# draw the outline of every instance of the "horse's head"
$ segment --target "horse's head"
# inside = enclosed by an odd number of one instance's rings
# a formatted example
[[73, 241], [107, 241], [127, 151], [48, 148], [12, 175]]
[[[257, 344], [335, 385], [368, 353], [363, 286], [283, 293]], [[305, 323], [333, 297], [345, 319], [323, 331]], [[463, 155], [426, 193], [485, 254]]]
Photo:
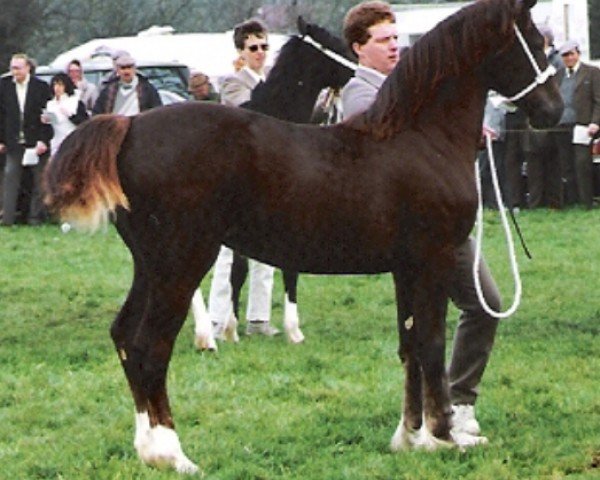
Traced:
[[532, 127], [541, 128], [553, 126], [559, 121], [563, 108], [563, 104], [557, 84], [552, 77], [554, 70], [548, 63], [544, 50], [544, 40], [531, 18], [530, 9], [535, 5], [537, 0], [504, 0], [510, 3], [514, 13], [514, 21], [507, 26], [510, 40], [501, 47], [498, 53], [486, 59], [483, 66], [487, 86], [512, 100], [518, 106], [522, 108], [529, 116]]
[[340, 88], [350, 79], [354, 72], [352, 63], [355, 59], [346, 47], [343, 41], [316, 25], [307, 23], [300, 17], [298, 24], [300, 35], [291, 37], [282, 47], [265, 83], [254, 88], [250, 101], [243, 106], [278, 118], [298, 123], [304, 123], [309, 121], [318, 94], [325, 88]]
[[321, 89], [326, 87], [341, 88], [352, 77], [354, 72], [350, 64], [356, 62], [356, 58], [342, 39], [333, 35], [325, 29], [315, 24], [308, 23], [300, 16], [297, 23], [300, 38], [310, 48], [302, 48], [302, 63], [306, 71], [306, 76], [310, 77], [321, 85]]

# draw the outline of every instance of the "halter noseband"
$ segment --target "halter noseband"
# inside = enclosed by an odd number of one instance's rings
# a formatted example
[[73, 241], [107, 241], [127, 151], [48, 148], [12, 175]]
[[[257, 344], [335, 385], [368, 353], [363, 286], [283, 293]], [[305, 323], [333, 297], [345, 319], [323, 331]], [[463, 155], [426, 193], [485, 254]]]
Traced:
[[536, 76], [530, 84], [518, 93], [506, 99], [505, 102], [514, 102], [524, 97], [539, 85], [546, 83], [550, 77], [556, 73], [556, 69], [553, 65], [549, 64], [547, 68], [542, 72], [534, 58], [533, 55], [518, 26], [515, 23], [514, 27], [516, 35], [533, 68], [536, 73]]
[[339, 54], [327, 48], [321, 44], [317, 42], [308, 35], [300, 35], [299, 37], [300, 39], [316, 48], [322, 52], [327, 56], [332, 59], [344, 66], [354, 71], [357, 69], [358, 65]]

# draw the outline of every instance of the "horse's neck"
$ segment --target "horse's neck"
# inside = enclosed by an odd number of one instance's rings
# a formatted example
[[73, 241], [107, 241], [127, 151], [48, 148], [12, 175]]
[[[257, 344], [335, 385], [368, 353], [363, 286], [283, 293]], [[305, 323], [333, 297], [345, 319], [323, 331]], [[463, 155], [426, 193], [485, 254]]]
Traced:
[[458, 147], [467, 149], [476, 150], [481, 136], [484, 109], [485, 105], [486, 91], [475, 76], [456, 80], [450, 80], [440, 87], [433, 102], [423, 109], [419, 117], [419, 123], [425, 131], [429, 130], [436, 134], [442, 135]]
[[[259, 97], [253, 98], [250, 109], [281, 119], [300, 123], [304, 123], [309, 121], [316, 99], [320, 90], [318, 86], [312, 85], [303, 85], [302, 88], [287, 88], [284, 86], [271, 84], [267, 81], [262, 87], [263, 91]], [[291, 81], [290, 86], [296, 87], [298, 81]]]

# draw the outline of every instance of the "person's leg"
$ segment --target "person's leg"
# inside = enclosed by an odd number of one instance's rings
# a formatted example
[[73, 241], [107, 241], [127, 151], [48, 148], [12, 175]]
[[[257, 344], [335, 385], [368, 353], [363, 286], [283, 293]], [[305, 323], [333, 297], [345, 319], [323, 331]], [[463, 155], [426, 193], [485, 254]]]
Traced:
[[592, 208], [593, 202], [593, 162], [590, 147], [582, 145], [574, 145], [575, 155], [575, 174], [578, 191], [579, 203], [588, 209]]
[[15, 221], [17, 202], [23, 167], [21, 165], [24, 149], [20, 148], [18, 150], [6, 153], [6, 162], [4, 172], [3, 199], [3, 216], [2, 223], [5, 225], [13, 225]]
[[248, 327], [246, 331], [247, 334], [257, 333], [267, 335], [274, 335], [280, 332], [270, 325], [272, 292], [274, 268], [272, 266], [250, 259], [249, 266], [249, 278], [250, 276], [247, 310]]
[[560, 164], [560, 169], [562, 181], [562, 196], [561, 207], [572, 205], [577, 202], [577, 189], [575, 176], [574, 159], [575, 155], [572, 140], [572, 127], [556, 133], [557, 141], [556, 145]]
[[39, 162], [37, 165], [30, 167], [32, 176], [32, 185], [31, 196], [28, 219], [28, 223], [31, 225], [40, 225], [46, 218], [42, 195], [42, 179], [43, 173], [48, 157], [45, 155], [40, 158]]
[[[450, 291], [451, 300], [462, 311], [453, 341], [452, 353], [449, 369], [450, 398], [453, 405], [474, 405], [478, 395], [478, 388], [489, 358], [493, 345], [498, 323], [497, 319], [489, 315], [483, 310], [476, 293], [472, 271], [475, 249], [475, 241], [470, 238], [457, 250], [457, 263]], [[501, 304], [500, 294], [493, 278], [483, 258], [480, 265], [480, 280], [484, 297], [488, 305], [494, 310], [499, 311]], [[467, 432], [475, 435], [479, 433], [478, 426], [471, 431]]]

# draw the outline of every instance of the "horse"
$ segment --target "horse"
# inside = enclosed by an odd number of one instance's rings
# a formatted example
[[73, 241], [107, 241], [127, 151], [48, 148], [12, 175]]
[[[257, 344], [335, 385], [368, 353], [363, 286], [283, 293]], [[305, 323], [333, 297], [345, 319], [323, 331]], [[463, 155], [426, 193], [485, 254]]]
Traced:
[[[315, 24], [307, 23], [299, 16], [297, 24], [299, 36], [293, 36], [282, 48], [266, 81], [256, 86], [252, 93], [250, 101], [240, 106], [281, 119], [297, 123], [306, 123], [310, 121], [317, 96], [324, 88], [339, 89], [350, 79], [353, 73], [353, 62], [355, 58], [342, 40]], [[285, 295], [284, 304], [284, 329], [289, 340], [293, 343], [301, 343], [305, 338], [300, 329], [297, 305], [297, 280], [299, 275], [295, 272], [283, 271], [283, 279]], [[235, 253], [231, 275], [233, 313], [225, 326], [223, 333], [224, 339], [238, 341], [237, 324], [240, 292], [247, 273], [247, 259]], [[217, 345], [214, 339], [212, 326], [204, 304], [201, 292], [197, 290], [192, 299], [192, 310], [195, 322], [195, 346], [201, 350], [217, 350]]]
[[391, 271], [395, 289], [400, 356], [405, 372], [403, 412], [391, 442], [392, 450], [476, 445], [478, 437], [461, 438], [452, 434], [448, 383], [444, 362], [447, 286], [457, 247], [465, 241], [474, 223], [476, 207], [474, 160], [479, 145], [486, 93], [490, 88], [511, 99], [528, 114], [534, 128], [547, 128], [558, 122], [564, 106], [544, 54], [542, 37], [532, 21], [530, 10], [536, 0], [477, 0], [449, 17], [417, 41], [394, 68], [367, 112], [328, 127], [292, 124], [254, 112], [215, 105], [183, 104], [149, 111], [136, 117], [98, 116], [85, 123], [67, 138], [46, 172], [46, 201], [51, 210], [80, 228], [98, 229], [115, 212], [117, 230], [130, 250], [134, 261], [134, 280], [126, 300], [109, 331], [136, 404], [134, 449], [146, 464], [170, 466], [179, 472], [197, 472], [197, 467], [185, 454], [175, 429], [166, 388], [166, 376], [175, 340], [185, 319], [194, 290], [211, 267], [222, 243], [252, 258], [287, 270], [319, 274], [372, 274]]

